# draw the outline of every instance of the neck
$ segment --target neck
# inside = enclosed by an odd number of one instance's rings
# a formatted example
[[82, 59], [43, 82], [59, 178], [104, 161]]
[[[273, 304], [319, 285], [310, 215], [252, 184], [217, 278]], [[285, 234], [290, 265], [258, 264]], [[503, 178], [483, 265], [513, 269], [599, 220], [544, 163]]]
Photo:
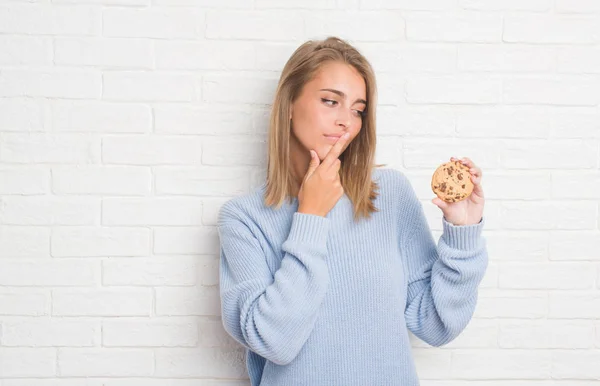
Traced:
[[290, 165], [294, 184], [291, 194], [295, 197], [297, 197], [300, 188], [309, 166], [310, 160], [310, 154], [309, 150], [299, 143], [297, 139], [292, 135], [290, 139]]

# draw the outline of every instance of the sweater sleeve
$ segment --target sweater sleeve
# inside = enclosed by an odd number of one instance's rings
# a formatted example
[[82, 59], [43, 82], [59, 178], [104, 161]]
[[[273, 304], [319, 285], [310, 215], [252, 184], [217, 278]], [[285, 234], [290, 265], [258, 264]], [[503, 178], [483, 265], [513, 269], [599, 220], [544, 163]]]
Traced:
[[408, 290], [405, 317], [409, 330], [419, 338], [433, 346], [440, 346], [448, 343], [457, 337], [469, 323], [476, 305], [479, 285], [485, 273], [488, 263], [488, 257], [485, 242], [481, 234], [485, 221], [485, 217], [477, 224], [456, 227], [442, 218], [443, 232], [436, 247], [422, 207], [410, 185], [408, 191], [412, 218], [408, 220], [409, 233], [402, 248], [408, 275]]
[[279, 365], [288, 364], [296, 357], [311, 333], [317, 318], [318, 310], [324, 298], [329, 282], [328, 268], [326, 263], [327, 249], [327, 239], [330, 223], [328, 218], [296, 212], [293, 216], [292, 224], [286, 241], [282, 244], [283, 256], [280, 267], [273, 275], [266, 262], [266, 256], [258, 240], [247, 226], [241, 221], [224, 215], [219, 221], [220, 249], [220, 287], [222, 320], [225, 330], [237, 341], [255, 353]]

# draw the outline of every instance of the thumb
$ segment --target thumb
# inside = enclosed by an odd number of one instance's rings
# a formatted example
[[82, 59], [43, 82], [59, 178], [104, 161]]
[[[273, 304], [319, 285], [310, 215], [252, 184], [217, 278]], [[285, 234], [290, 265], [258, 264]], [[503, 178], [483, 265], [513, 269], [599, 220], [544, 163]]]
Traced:
[[434, 197], [436, 198], [432, 199], [432, 203], [439, 207], [439, 208], [443, 210], [447, 209], [448, 205], [448, 203], [442, 200], [438, 197]]
[[320, 164], [320, 161], [317, 154], [314, 150], [310, 150], [311, 158], [308, 170], [305, 177], [307, 178], [311, 176], [312, 174]]

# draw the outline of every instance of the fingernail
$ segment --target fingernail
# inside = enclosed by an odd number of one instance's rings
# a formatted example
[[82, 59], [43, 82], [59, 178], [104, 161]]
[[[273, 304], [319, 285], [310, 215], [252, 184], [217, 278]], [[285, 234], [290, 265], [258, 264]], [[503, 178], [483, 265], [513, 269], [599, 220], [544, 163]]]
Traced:
[[344, 139], [348, 139], [350, 135], [349, 133], [345, 133], [342, 137]]

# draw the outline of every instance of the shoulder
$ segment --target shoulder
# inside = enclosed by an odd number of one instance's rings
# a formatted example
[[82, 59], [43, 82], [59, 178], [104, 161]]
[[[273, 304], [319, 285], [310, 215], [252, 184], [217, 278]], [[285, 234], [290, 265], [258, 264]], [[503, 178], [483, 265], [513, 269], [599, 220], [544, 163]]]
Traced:
[[380, 191], [385, 194], [396, 195], [403, 197], [414, 194], [414, 190], [408, 177], [400, 170], [389, 168], [378, 168], [373, 170], [373, 181], [378, 183], [380, 187]]
[[263, 198], [264, 190], [264, 184], [245, 194], [231, 198], [222, 205], [218, 212], [217, 227], [240, 225], [240, 223], [247, 223], [252, 218], [254, 214], [259, 213], [266, 209]]

